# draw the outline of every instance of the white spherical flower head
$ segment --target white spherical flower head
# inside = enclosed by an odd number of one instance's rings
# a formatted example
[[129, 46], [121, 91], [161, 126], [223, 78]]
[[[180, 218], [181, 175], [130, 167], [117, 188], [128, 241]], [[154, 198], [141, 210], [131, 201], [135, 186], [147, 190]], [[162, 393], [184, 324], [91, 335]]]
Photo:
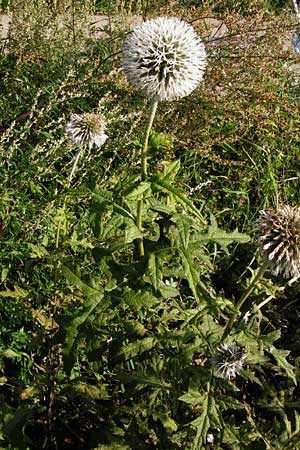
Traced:
[[84, 113], [80, 115], [78, 114], [73, 114], [70, 119], [66, 126], [66, 132], [69, 138], [74, 145], [77, 145], [91, 148], [95, 145], [96, 147], [100, 147], [106, 142], [107, 136], [104, 132], [106, 127], [105, 122], [103, 118], [100, 114], [90, 113]]
[[202, 79], [206, 65], [206, 53], [204, 45], [191, 25], [177, 18], [159, 17], [148, 21], [136, 27], [126, 40], [123, 51], [123, 68], [131, 85], [153, 99], [159, 101], [172, 101], [188, 95], [194, 90]]

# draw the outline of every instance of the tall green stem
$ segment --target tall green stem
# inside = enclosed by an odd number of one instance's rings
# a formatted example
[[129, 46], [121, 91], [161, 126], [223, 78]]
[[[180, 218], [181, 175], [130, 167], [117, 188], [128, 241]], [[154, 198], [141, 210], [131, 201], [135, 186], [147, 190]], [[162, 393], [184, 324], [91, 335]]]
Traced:
[[240, 311], [240, 309], [243, 305], [253, 290], [257, 283], [262, 277], [267, 269], [269, 265], [268, 263], [264, 263], [260, 268], [256, 275], [251, 282], [248, 287], [238, 301], [236, 305], [236, 308], [237, 312], [233, 313], [230, 318], [226, 326], [222, 336], [221, 341], [223, 341], [227, 337], [231, 330], [235, 320]]
[[[158, 104], [158, 100], [153, 100], [150, 107], [150, 112], [148, 124], [147, 128], [143, 147], [141, 155], [141, 178], [144, 182], [147, 178], [147, 154], [149, 137]], [[142, 230], [142, 219], [143, 199], [138, 200], [137, 209], [137, 213], [136, 224], [140, 231]], [[138, 255], [140, 258], [144, 256], [144, 247], [142, 238], [138, 238], [137, 243]]]

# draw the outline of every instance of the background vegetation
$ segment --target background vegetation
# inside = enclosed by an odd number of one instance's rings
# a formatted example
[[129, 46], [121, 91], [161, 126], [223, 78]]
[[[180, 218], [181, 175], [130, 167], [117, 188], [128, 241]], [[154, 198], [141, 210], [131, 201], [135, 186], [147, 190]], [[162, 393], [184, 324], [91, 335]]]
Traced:
[[[265, 274], [241, 312], [247, 317], [237, 322], [226, 340], [239, 345], [246, 356], [243, 369], [234, 380], [217, 377], [210, 363], [235, 304], [257, 272], [260, 262], [253, 239], [253, 224], [261, 210], [283, 203], [299, 205], [299, 58], [290, 47], [297, 24], [289, 3], [277, 0], [179, 1], [84, 1], [1, 1], [1, 7], [12, 17], [9, 38], [1, 40], [0, 57], [0, 320], [0, 446], [4, 449], [233, 449], [300, 449], [299, 386], [299, 285]], [[149, 183], [143, 193], [138, 183], [139, 154], [148, 112], [148, 100], [131, 90], [121, 69], [121, 49], [129, 29], [132, 13], [150, 17], [164, 14], [182, 17], [193, 25], [205, 42], [209, 60], [204, 82], [192, 95], [176, 102], [160, 104], [150, 141]], [[108, 140], [101, 150], [92, 149], [83, 155], [70, 189], [67, 182], [76, 152], [65, 135], [65, 125], [73, 113], [100, 111], [106, 117]], [[146, 259], [136, 260], [134, 242], [139, 235], [131, 220], [139, 196], [147, 195], [144, 216]], [[113, 18], [97, 36], [91, 26], [94, 10], [109, 14]], [[58, 223], [61, 228], [56, 246]], [[270, 299], [261, 309], [256, 306]]]

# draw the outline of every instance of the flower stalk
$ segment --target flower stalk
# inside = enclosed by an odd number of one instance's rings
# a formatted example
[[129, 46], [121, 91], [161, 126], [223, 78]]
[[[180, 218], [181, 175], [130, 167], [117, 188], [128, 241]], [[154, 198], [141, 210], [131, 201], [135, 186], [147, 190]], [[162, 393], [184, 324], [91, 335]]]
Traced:
[[69, 188], [71, 184], [72, 179], [74, 174], [79, 161], [80, 156], [84, 149], [82, 148], [81, 147], [76, 155], [72, 168], [70, 174], [68, 178], [68, 185], [67, 187]]
[[143, 182], [144, 181], [145, 181], [147, 177], [147, 155], [148, 145], [150, 133], [152, 127], [158, 104], [158, 100], [155, 100], [151, 102], [149, 119], [147, 128], [143, 147], [142, 152], [141, 176]]
[[[76, 155], [70, 174], [68, 178], [67, 187], [68, 190], [71, 186], [71, 182], [75, 172], [77, 166], [81, 155], [84, 150], [84, 146], [80, 148]], [[62, 218], [60, 218], [58, 222], [57, 228], [56, 231], [55, 248], [58, 249], [59, 243], [59, 238], [62, 222]], [[67, 196], [65, 196], [62, 209], [62, 213], [64, 214], [66, 205]]]
[[221, 339], [221, 342], [223, 342], [230, 332], [236, 319], [240, 312], [241, 308], [252, 292], [259, 281], [263, 276], [265, 272], [268, 268], [270, 263], [266, 263], [261, 266], [256, 275], [251, 282], [248, 287], [238, 301], [235, 307], [237, 311], [232, 314], [226, 326]]
[[[149, 119], [146, 131], [144, 143], [141, 156], [141, 180], [146, 182], [147, 176], [147, 157], [148, 145], [150, 133], [157, 108], [158, 104], [158, 100], [153, 100], [151, 103], [150, 110]], [[142, 231], [142, 216], [143, 202], [143, 198], [138, 200], [137, 209], [137, 213], [136, 224], [140, 231]], [[137, 243], [138, 255], [140, 258], [144, 256], [144, 247], [142, 238], [138, 238]]]

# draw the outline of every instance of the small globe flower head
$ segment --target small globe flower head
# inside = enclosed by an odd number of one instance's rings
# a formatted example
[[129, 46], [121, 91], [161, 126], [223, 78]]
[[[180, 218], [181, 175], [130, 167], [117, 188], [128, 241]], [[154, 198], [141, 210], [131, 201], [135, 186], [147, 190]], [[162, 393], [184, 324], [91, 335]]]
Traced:
[[69, 138], [74, 145], [78, 145], [84, 147], [89, 147], [90, 149], [95, 145], [96, 147], [100, 147], [106, 142], [107, 136], [104, 132], [106, 127], [105, 122], [103, 118], [100, 114], [90, 113], [84, 113], [80, 115], [78, 114], [73, 114], [70, 119], [66, 126], [66, 132]]
[[136, 27], [126, 40], [123, 51], [123, 68], [131, 85], [135, 88], [142, 91], [145, 95], [157, 101], [172, 101], [188, 95], [194, 90], [202, 79], [206, 65], [206, 53], [204, 45], [191, 25], [177, 18], [159, 17], [147, 21]]
[[257, 236], [257, 243], [260, 249], [260, 253], [264, 262], [269, 265], [269, 269], [275, 276], [280, 275], [285, 278], [296, 277], [300, 276], [300, 207], [292, 207], [288, 205], [284, 205], [276, 210], [271, 210], [261, 211], [258, 220], [254, 223], [258, 229]]
[[221, 343], [217, 348], [216, 352], [212, 356], [210, 362], [215, 371], [216, 375], [221, 378], [229, 380], [236, 378], [242, 368], [245, 358], [241, 348], [235, 344], [231, 344]]

